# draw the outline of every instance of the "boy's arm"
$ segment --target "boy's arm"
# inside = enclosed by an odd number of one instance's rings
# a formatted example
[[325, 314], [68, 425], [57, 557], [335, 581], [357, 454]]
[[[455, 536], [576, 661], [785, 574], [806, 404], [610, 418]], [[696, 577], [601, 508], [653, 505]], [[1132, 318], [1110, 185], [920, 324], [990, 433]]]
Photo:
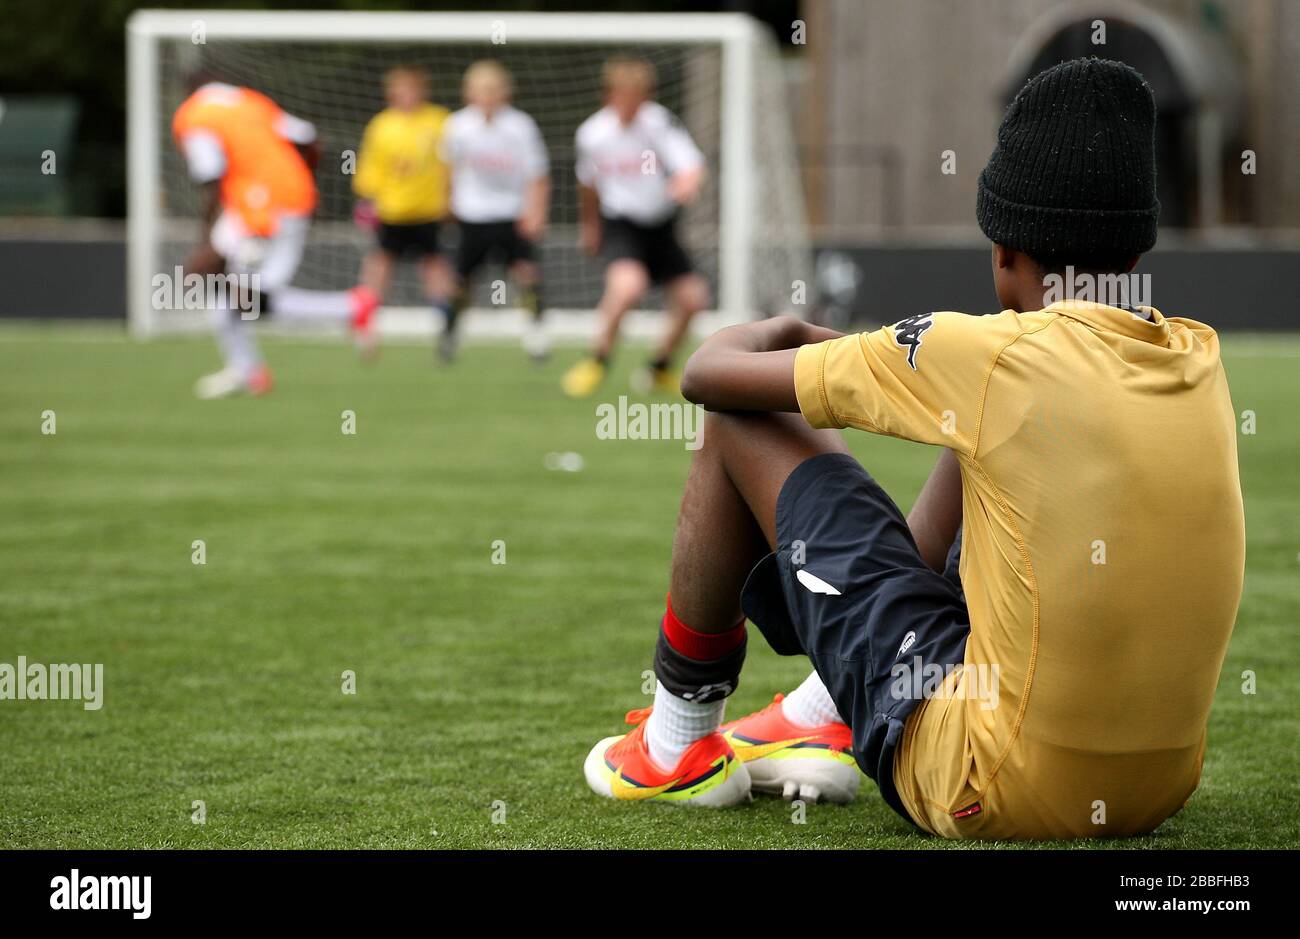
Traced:
[[673, 173], [668, 182], [668, 191], [671, 198], [679, 205], [687, 205], [693, 202], [698, 197], [704, 182], [706, 173], [705, 166], [701, 164]]
[[580, 182], [578, 188], [579, 243], [582, 250], [591, 255], [598, 253], [600, 249], [601, 231], [599, 213], [599, 197], [595, 188]]
[[545, 230], [549, 212], [551, 185], [549, 175], [544, 174], [535, 178], [529, 183], [526, 191], [524, 209], [519, 222], [520, 233], [530, 240], [537, 240]]
[[801, 412], [812, 427], [849, 427], [944, 447], [963, 455], [972, 454], [978, 445], [983, 402], [995, 366], [1003, 351], [1025, 332], [1019, 315], [1010, 311], [988, 316], [973, 316], [949, 311], [917, 314], [880, 329], [806, 347], [799, 351], [795, 374]]
[[841, 333], [788, 316], [782, 316], [722, 329], [704, 342], [688, 360], [682, 375], [681, 390], [685, 398], [712, 411], [740, 410], [799, 412], [794, 379], [794, 361], [799, 346], [841, 337]]
[[220, 212], [220, 181], [211, 181], [203, 184], [201, 192], [201, 214], [205, 232], [210, 234], [211, 229]]
[[960, 467], [956, 456], [952, 450], [944, 449], [907, 517], [907, 523], [923, 559], [932, 570], [942, 573], [950, 550], [962, 521], [962, 488]]
[[662, 128], [659, 144], [664, 164], [670, 175], [667, 184], [668, 194], [678, 205], [687, 205], [697, 198], [704, 182], [706, 173], [706, 162], [703, 154], [687, 131], [670, 112], [664, 110], [660, 112], [666, 120]]
[[314, 140], [305, 144], [294, 144], [295, 148], [312, 173], [316, 172], [319, 166], [321, 151], [321, 146], [319, 140]]
[[527, 239], [535, 241], [542, 235], [548, 222], [551, 194], [551, 184], [549, 159], [543, 138], [535, 123], [528, 118], [525, 154], [525, 165], [529, 180], [526, 189], [523, 209], [518, 226], [521, 234]]
[[441, 124], [434, 150], [434, 157], [442, 168], [443, 187], [442, 198], [444, 208], [444, 218], [456, 221], [452, 207], [452, 199], [456, 184], [456, 175], [460, 149], [456, 136], [455, 125], [451, 118], [447, 118]]
[[211, 243], [211, 230], [220, 210], [220, 182], [215, 180], [202, 184], [200, 199], [203, 237], [201, 242], [192, 249], [184, 263], [184, 272], [205, 275], [215, 275], [223, 272], [225, 265], [225, 259], [221, 257]]
[[600, 252], [602, 235], [596, 166], [586, 142], [588, 124], [584, 123], [575, 135], [575, 173], [577, 180], [578, 201], [579, 247], [584, 253], [593, 256]]
[[295, 116], [272, 105], [277, 108], [275, 123], [276, 132], [284, 139], [292, 144], [314, 175], [318, 167], [321, 151], [320, 141], [315, 127], [311, 122]]
[[185, 271], [206, 274], [220, 273], [225, 264], [210, 243], [211, 230], [220, 212], [220, 182], [226, 171], [224, 150], [216, 136], [208, 132], [199, 131], [177, 138], [176, 144], [186, 162], [191, 177], [200, 187], [199, 199], [203, 239], [190, 253], [184, 264]]

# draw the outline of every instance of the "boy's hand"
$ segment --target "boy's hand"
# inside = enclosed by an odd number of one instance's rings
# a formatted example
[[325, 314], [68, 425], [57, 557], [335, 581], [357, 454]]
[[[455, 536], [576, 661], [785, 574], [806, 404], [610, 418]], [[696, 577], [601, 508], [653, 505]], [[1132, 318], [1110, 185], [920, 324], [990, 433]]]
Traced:
[[720, 330], [704, 342], [689, 359], [683, 372], [681, 386], [683, 397], [710, 410], [799, 411], [794, 383], [794, 359], [799, 346], [841, 337], [841, 333], [789, 316], [781, 316]]
[[704, 176], [703, 168], [677, 172], [670, 177], [667, 183], [667, 192], [674, 202], [683, 206], [691, 203], [697, 198], [702, 187]]
[[521, 237], [531, 242], [537, 242], [545, 232], [545, 217], [536, 212], [524, 212], [516, 222], [516, 230]]
[[184, 263], [183, 269], [186, 274], [193, 273], [205, 276], [217, 275], [223, 273], [225, 268], [225, 260], [207, 240], [193, 248]]
[[321, 153], [321, 146], [318, 139], [304, 144], [295, 144], [296, 149], [313, 174], [315, 173], [319, 166]]

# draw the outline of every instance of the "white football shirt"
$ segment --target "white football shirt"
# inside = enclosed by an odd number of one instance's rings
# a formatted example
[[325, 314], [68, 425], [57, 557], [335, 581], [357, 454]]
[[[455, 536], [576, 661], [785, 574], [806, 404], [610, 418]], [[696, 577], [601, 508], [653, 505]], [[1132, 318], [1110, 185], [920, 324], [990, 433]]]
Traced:
[[540, 132], [532, 117], [510, 106], [498, 109], [489, 121], [481, 108], [469, 106], [452, 113], [445, 128], [441, 145], [443, 159], [452, 171], [451, 210], [458, 219], [472, 223], [514, 221], [521, 215], [528, 184], [549, 172], [548, 156]]
[[643, 225], [655, 225], [667, 219], [679, 208], [667, 192], [667, 180], [673, 174], [702, 166], [704, 156], [688, 133], [669, 110], [656, 102], [645, 102], [629, 124], [623, 125], [612, 108], [606, 106], [583, 122], [576, 134], [576, 172], [579, 182], [597, 190], [603, 215], [608, 218], [621, 218]]

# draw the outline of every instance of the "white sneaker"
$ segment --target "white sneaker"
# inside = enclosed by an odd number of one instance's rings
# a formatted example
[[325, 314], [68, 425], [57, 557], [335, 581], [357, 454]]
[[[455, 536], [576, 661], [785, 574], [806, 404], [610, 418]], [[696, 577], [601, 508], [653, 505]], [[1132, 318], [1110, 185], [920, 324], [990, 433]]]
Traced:
[[194, 391], [197, 397], [203, 400], [212, 400], [244, 393], [250, 389], [247, 377], [242, 371], [229, 368], [201, 377], [195, 384]]

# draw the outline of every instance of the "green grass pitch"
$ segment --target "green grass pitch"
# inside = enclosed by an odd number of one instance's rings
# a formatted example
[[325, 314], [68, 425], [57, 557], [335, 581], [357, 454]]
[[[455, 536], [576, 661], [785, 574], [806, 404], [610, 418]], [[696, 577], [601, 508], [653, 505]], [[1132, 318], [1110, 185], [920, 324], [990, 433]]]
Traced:
[[[107, 330], [13, 326], [0, 329], [0, 661], [104, 662], [104, 709], [91, 713], [71, 701], [0, 701], [0, 848], [826, 848], [946, 846], [913, 833], [885, 807], [868, 781], [851, 807], [810, 806], [801, 825], [779, 799], [719, 813], [606, 802], [587, 792], [580, 763], [593, 741], [619, 729], [624, 710], [649, 703], [641, 691], [665, 590], [672, 527], [689, 456], [680, 442], [597, 440], [594, 404], [564, 401], [556, 382], [572, 351], [539, 370], [512, 347], [469, 347], [455, 368], [434, 369], [427, 348], [396, 345], [366, 368], [341, 344], [267, 344], [280, 386], [268, 399], [199, 403], [189, 384], [217, 360], [208, 340], [174, 339], [136, 345]], [[1254, 411], [1257, 432], [1239, 438], [1250, 537], [1245, 596], [1213, 710], [1204, 780], [1189, 806], [1151, 837], [1117, 843], [1127, 847], [1280, 847], [1300, 844], [1300, 642], [1295, 641], [1300, 612], [1300, 338], [1227, 338], [1225, 355], [1237, 411]], [[935, 458], [923, 447], [852, 433], [853, 450], [906, 508]], [[729, 713], [743, 714], [799, 681], [807, 666], [775, 656], [757, 640]], [[580, 473], [547, 470], [546, 453], [576, 450], [586, 461]], [[1155, 576], [1179, 577], [1178, 557], [1148, 559]], [[616, 375], [601, 400], [626, 392], [626, 368]], [[357, 434], [341, 433], [343, 410], [356, 411]], [[206, 542], [206, 565], [190, 563], [194, 540]], [[44, 410], [55, 411], [57, 434], [40, 433]], [[343, 695], [341, 674], [355, 670], [357, 694]], [[496, 539], [506, 542], [506, 564], [491, 563]], [[1256, 694], [1242, 694], [1244, 671], [1255, 673]], [[206, 804], [206, 824], [191, 821], [196, 799]]]

